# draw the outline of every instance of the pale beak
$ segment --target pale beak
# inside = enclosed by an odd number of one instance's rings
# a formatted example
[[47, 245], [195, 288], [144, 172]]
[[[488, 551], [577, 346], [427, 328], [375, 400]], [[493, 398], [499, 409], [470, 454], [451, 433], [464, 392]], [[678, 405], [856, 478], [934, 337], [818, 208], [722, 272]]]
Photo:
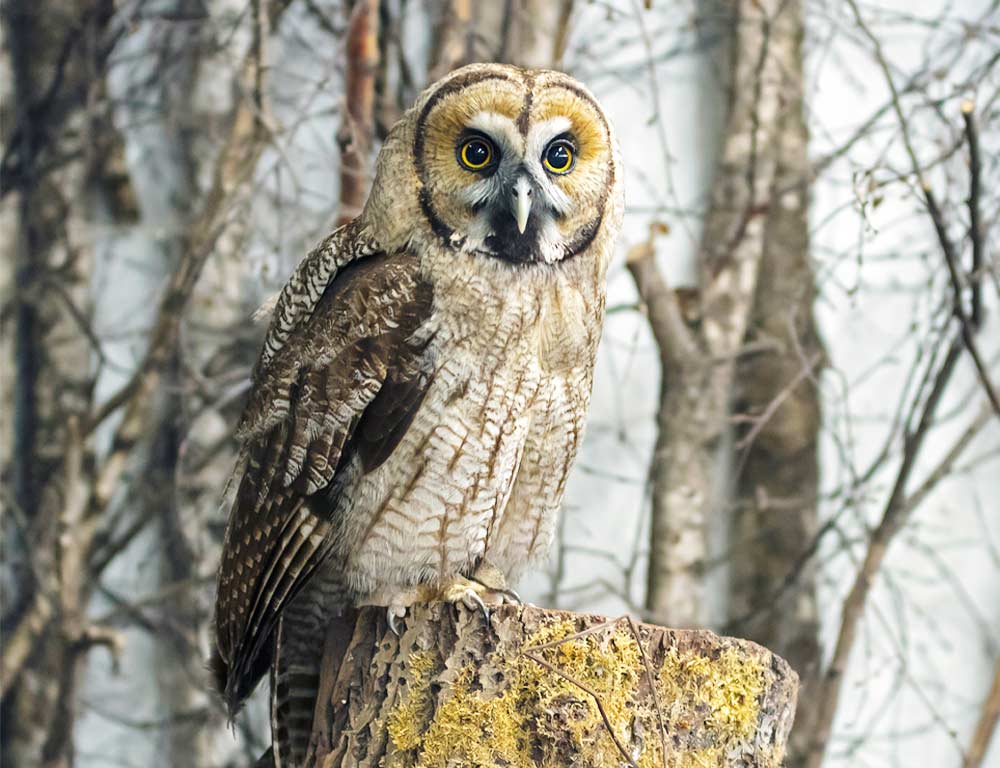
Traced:
[[515, 184], [515, 211], [514, 211], [519, 233], [523, 234], [525, 230], [529, 216], [531, 207], [531, 188], [530, 181], [524, 177], [520, 177]]

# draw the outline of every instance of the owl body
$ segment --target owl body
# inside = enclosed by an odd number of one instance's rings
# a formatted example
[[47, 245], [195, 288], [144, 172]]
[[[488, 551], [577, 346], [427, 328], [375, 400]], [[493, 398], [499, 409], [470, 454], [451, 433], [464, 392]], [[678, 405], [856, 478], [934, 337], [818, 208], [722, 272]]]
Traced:
[[236, 495], [224, 546], [216, 611], [219, 684], [232, 708], [237, 706], [270, 667], [275, 763], [298, 766], [307, 744], [323, 628], [338, 614], [360, 604], [390, 604], [394, 594], [422, 585], [444, 585], [488, 562], [511, 579], [546, 555], [570, 467], [581, 441], [604, 308], [605, 274], [622, 213], [622, 196], [614, 134], [592, 96], [565, 74], [472, 64], [432, 86], [391, 132], [380, 153], [372, 191], [361, 217], [332, 235], [298, 267], [275, 308], [240, 431], [244, 444]]
[[[384, 587], [448, 581], [455, 574], [469, 574], [485, 557], [507, 574], [515, 574], [546, 553], [551, 540], [552, 524], [583, 428], [591, 388], [592, 362], [604, 295], [596, 290], [584, 300], [568, 274], [554, 273], [541, 278], [531, 273], [511, 274], [476, 269], [473, 256], [459, 278], [436, 293], [435, 309], [418, 333], [429, 338], [422, 364], [429, 380], [422, 404], [392, 455], [374, 471], [365, 473], [358, 458], [347, 471], [353, 481], [339, 501], [336, 559], [357, 601], [365, 602]], [[592, 333], [566, 333], [565, 327], [591, 327]]]

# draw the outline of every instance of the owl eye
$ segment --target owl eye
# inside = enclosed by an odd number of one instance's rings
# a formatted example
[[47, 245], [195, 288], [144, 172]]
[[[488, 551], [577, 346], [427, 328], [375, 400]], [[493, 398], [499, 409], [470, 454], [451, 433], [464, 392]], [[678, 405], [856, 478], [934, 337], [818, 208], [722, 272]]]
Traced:
[[543, 164], [548, 171], [557, 174], [564, 174], [569, 172], [573, 167], [575, 160], [574, 145], [567, 139], [556, 139], [547, 146], [543, 155]]
[[487, 138], [476, 136], [465, 141], [460, 145], [458, 154], [460, 162], [465, 168], [474, 171], [483, 170], [492, 164], [495, 152], [492, 144]]

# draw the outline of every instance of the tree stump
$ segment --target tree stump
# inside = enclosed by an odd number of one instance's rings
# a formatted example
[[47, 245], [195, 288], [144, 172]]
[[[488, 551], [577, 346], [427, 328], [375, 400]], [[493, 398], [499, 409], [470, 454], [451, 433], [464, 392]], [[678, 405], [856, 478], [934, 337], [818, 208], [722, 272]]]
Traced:
[[309, 765], [315, 768], [465, 768], [474, 766], [543, 767], [587, 766], [778, 768], [781, 764], [794, 713], [799, 679], [784, 660], [750, 641], [720, 637], [705, 630], [672, 630], [621, 619], [520, 606], [497, 607], [488, 618], [461, 605], [433, 604], [412, 609], [398, 638], [387, 628], [383, 608], [362, 608], [351, 632], [332, 626], [327, 641]]

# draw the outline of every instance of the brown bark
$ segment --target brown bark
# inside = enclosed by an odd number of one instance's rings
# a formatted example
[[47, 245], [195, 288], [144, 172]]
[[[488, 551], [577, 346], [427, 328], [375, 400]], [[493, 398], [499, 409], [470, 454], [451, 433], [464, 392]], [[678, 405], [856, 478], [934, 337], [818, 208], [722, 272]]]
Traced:
[[413, 609], [399, 638], [387, 628], [382, 608], [363, 608], [348, 640], [327, 642], [311, 765], [321, 768], [377, 766], [561, 766], [572, 765], [779, 767], [794, 714], [798, 678], [783, 659], [748, 641], [719, 637], [705, 630], [677, 631], [620, 619], [509, 605], [493, 611], [487, 625], [481, 613], [458, 606], [436, 604]]
[[341, 153], [340, 203], [337, 221], [338, 226], [353, 220], [361, 211], [367, 196], [372, 174], [371, 152], [375, 126], [376, 81], [379, 57], [379, 0], [355, 0], [346, 34], [346, 60], [344, 121], [337, 138]]

